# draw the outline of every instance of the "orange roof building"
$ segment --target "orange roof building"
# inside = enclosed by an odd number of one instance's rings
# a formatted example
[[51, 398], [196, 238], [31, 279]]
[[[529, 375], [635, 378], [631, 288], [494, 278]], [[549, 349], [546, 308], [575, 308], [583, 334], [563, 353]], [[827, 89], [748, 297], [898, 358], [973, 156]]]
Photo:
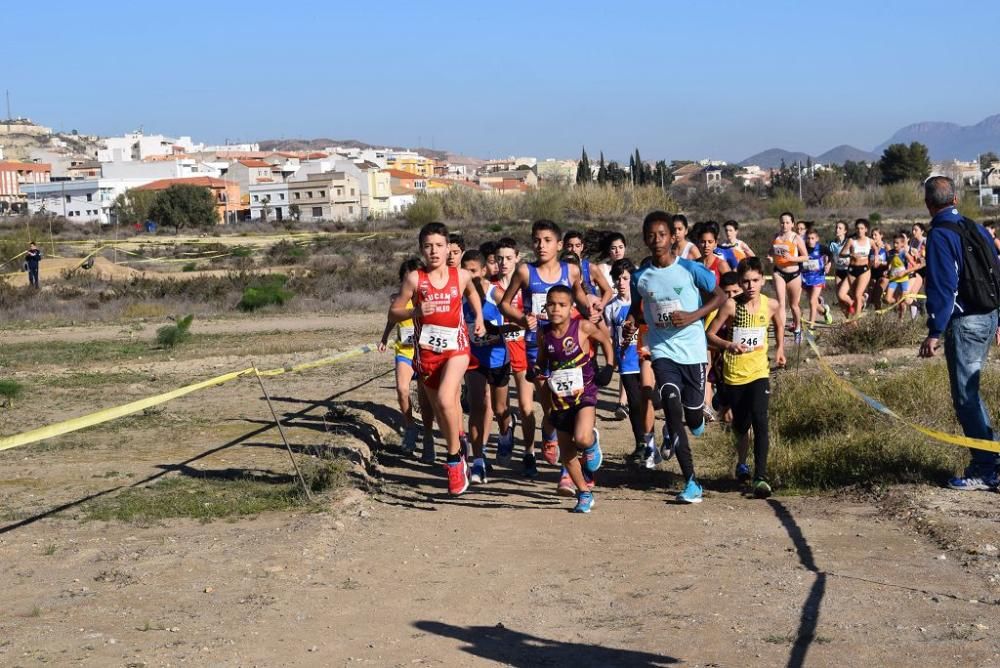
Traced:
[[162, 191], [174, 185], [189, 185], [203, 187], [209, 189], [216, 201], [219, 225], [237, 221], [240, 216], [241, 202], [240, 187], [237, 182], [213, 177], [201, 176], [203, 177], [189, 177], [162, 179], [146, 184], [137, 188], [138, 190], [155, 191]]

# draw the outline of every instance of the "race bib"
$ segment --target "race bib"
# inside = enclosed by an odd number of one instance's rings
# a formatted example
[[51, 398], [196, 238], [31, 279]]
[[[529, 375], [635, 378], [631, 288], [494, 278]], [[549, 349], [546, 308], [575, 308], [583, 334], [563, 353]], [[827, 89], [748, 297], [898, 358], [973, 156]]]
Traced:
[[569, 397], [581, 393], [584, 387], [582, 367], [575, 367], [575, 368], [556, 370], [549, 376], [548, 383], [552, 392], [561, 397]]
[[[470, 345], [477, 347], [482, 347], [496, 345], [501, 342], [501, 337], [497, 334], [490, 334], [488, 333], [482, 336], [479, 336], [474, 333], [475, 327], [475, 321], [466, 321], [468, 331], [470, 334]], [[496, 322], [490, 324], [496, 325]]]
[[401, 345], [412, 346], [414, 337], [414, 326], [409, 326], [407, 327], [399, 327], [398, 340]]
[[841, 256], [837, 256], [836, 261], [836, 268], [840, 270], [845, 270], [849, 268], [849, 262], [850, 262], [849, 258]]
[[546, 300], [547, 298], [547, 293], [540, 294], [535, 292], [532, 296], [531, 314], [542, 319], [547, 319], [547, 315], [545, 311]]
[[525, 333], [524, 330], [518, 329], [518, 330], [506, 332], [504, 334], [504, 339], [509, 342], [510, 341], [516, 341], [524, 338]]
[[758, 328], [736, 327], [732, 329], [733, 335], [733, 342], [747, 347], [753, 350], [763, 347], [766, 340], [767, 333], [766, 328]]
[[658, 301], [654, 303], [654, 325], [659, 328], [663, 328], [672, 326], [670, 318], [671, 314], [682, 309], [682, 305], [680, 300], [668, 300], [664, 301]]
[[441, 353], [450, 350], [455, 350], [459, 349], [458, 342], [459, 328], [454, 328], [428, 324], [422, 326], [419, 341], [420, 347], [437, 353]]
[[810, 259], [803, 263], [803, 271], [815, 272], [820, 270], [820, 260], [815, 259]]
[[788, 255], [788, 250], [787, 246], [780, 244], [774, 244], [772, 247], [772, 255], [779, 257], [783, 257]]

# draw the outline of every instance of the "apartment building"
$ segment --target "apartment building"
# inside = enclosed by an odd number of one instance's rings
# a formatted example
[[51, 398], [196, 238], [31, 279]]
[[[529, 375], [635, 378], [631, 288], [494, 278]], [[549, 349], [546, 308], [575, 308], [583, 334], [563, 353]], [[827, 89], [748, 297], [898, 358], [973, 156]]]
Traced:
[[300, 179], [298, 174], [287, 183], [290, 206], [295, 206], [300, 220], [306, 221], [327, 220], [356, 220], [362, 217], [361, 202], [361, 190], [359, 180], [355, 177], [342, 171], [333, 171], [304, 174]]
[[32, 163], [13, 161], [1, 161], [0, 166], [0, 213], [26, 210], [27, 198], [23, 191], [23, 187], [30, 184], [48, 183], [51, 179], [51, 165], [46, 163]]

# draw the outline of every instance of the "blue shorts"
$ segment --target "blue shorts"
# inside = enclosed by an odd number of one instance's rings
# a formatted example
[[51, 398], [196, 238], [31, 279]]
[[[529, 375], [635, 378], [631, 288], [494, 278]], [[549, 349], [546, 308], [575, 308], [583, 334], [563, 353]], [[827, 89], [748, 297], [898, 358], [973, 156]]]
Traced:
[[408, 365], [412, 368], [413, 366], [413, 359], [404, 355], [397, 354], [395, 357], [395, 362], [398, 366], [399, 363], [404, 363]]
[[825, 286], [826, 281], [824, 273], [816, 272], [802, 272], [803, 284], [808, 287]]
[[909, 291], [909, 281], [896, 282], [890, 281], [887, 287], [887, 291], [891, 291], [896, 289], [900, 289], [904, 294]]

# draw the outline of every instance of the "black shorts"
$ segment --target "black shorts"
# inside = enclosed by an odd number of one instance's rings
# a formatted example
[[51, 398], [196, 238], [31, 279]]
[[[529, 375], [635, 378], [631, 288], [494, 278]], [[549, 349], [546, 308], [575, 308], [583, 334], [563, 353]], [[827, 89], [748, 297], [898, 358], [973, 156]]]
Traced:
[[783, 278], [787, 282], [791, 282], [801, 277], [801, 269], [797, 269], [791, 272], [788, 272], [777, 270], [774, 271], [774, 276], [779, 276]]
[[478, 373], [484, 376], [488, 385], [495, 387], [501, 387], [505, 386], [509, 383], [511, 372], [511, 366], [509, 362], [500, 367], [496, 368], [488, 368], [481, 364], [477, 367], [469, 371], [469, 373]]
[[926, 277], [926, 267], [922, 267], [914, 271], [914, 273], [919, 277], [924, 278]]
[[836, 276], [837, 280], [843, 280], [847, 278], [849, 274], [848, 269], [836, 269]]
[[659, 358], [652, 361], [656, 390], [656, 394], [662, 396], [663, 388], [669, 386], [677, 387], [682, 405], [686, 409], [694, 410], [703, 408], [705, 395], [705, 379], [706, 375], [705, 364], [680, 364], [665, 358]]
[[870, 267], [866, 265], [862, 266], [850, 266], [849, 271], [850, 276], [855, 278], [859, 277], [870, 270]]
[[579, 404], [563, 410], [553, 410], [549, 416], [552, 424], [556, 431], [571, 434], [575, 433], [575, 425], [577, 417], [580, 411], [585, 408], [594, 408], [593, 404]]
[[873, 281], [879, 281], [885, 276], [887, 272], [887, 268], [884, 266], [880, 267], [871, 269]]
[[750, 429], [753, 417], [756, 415], [760, 417], [766, 422], [768, 412], [770, 391], [768, 378], [763, 378], [740, 385], [729, 385], [726, 390], [730, 408], [732, 409], [732, 428], [738, 434], [744, 434]]

